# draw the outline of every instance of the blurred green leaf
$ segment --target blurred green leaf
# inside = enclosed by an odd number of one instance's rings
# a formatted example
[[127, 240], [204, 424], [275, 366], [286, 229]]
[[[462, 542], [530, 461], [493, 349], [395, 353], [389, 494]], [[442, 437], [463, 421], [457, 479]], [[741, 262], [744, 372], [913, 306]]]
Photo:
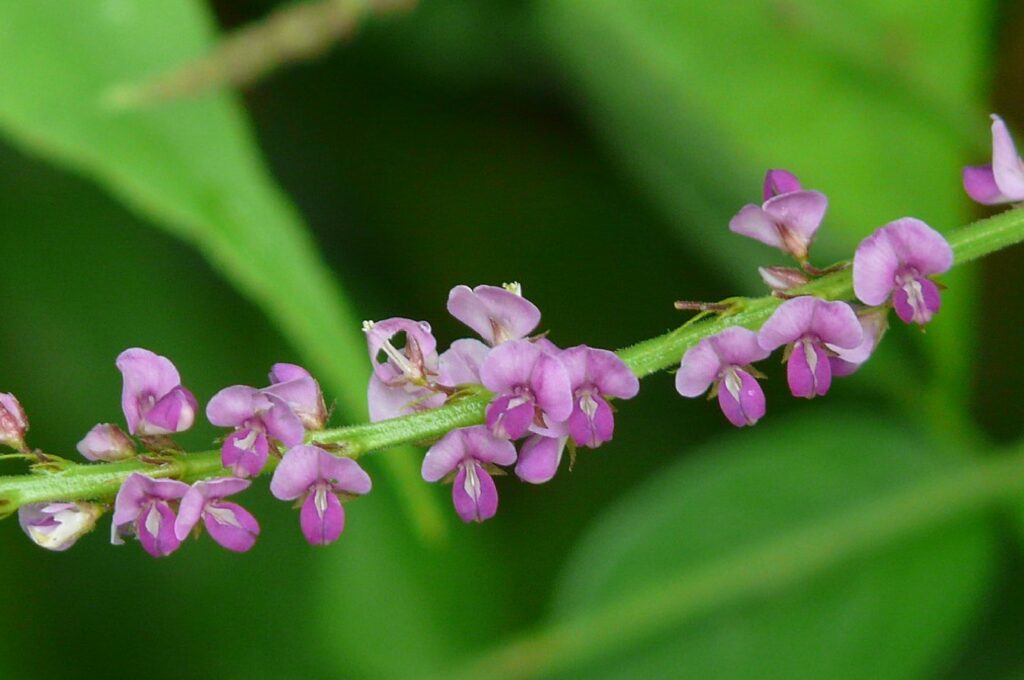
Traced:
[[[991, 528], [983, 517], [962, 518], [901, 535], [902, 540], [872, 539], [889, 531], [878, 524], [880, 504], [900, 490], [962, 465], [960, 458], [888, 422], [820, 410], [805, 417], [777, 423], [756, 433], [740, 433], [703, 448], [699, 459], [670, 466], [659, 477], [606, 510], [565, 570], [556, 613], [563, 620], [661, 584], [684, 572], [693, 574], [688, 617], [662, 618], [654, 630], [642, 619], [620, 620], [624, 638], [635, 625], [649, 632], [625, 653], [580, 670], [588, 677], [811, 678], [918, 677], [949, 651], [971, 617], [991, 581], [994, 554]], [[891, 524], [899, 526], [904, 517], [893, 515]]]
[[[773, 257], [764, 247], [729, 232], [725, 225], [742, 204], [760, 200], [760, 179], [768, 166], [793, 169], [808, 187], [824, 190], [830, 196], [830, 211], [815, 248], [817, 261], [826, 263], [850, 256], [856, 243], [879, 225], [905, 215], [915, 215], [945, 231], [965, 221], [967, 203], [959, 180], [965, 149], [973, 147], [979, 160], [985, 157], [986, 119], [977, 96], [984, 77], [989, 3], [867, 0], [824, 4], [815, 0], [673, 1], [558, 0], [538, 4], [546, 33], [592, 119], [662, 209], [675, 221], [681, 235], [751, 288], [756, 281], [755, 266]], [[955, 395], [963, 404], [970, 367], [961, 359], [971, 349], [970, 274], [957, 272], [942, 312], [955, 323], [936, 324], [929, 332], [927, 347], [934, 359], [931, 374], [944, 396]], [[926, 404], [937, 427], [945, 427], [940, 397]]]
[[[229, 97], [217, 96], [140, 111], [118, 111], [105, 99], [117, 85], [141, 81], [204, 53], [215, 35], [211, 20], [200, 2], [110, 0], [64, 4], [0, 2], [0, 91], [0, 125], [18, 144], [94, 178], [131, 206], [195, 245], [242, 293], [257, 302], [316, 370], [349, 417], [365, 418], [365, 387], [368, 370], [357, 316], [344, 299], [295, 211], [266, 172], [241, 108]], [[427, 533], [440, 531], [439, 511], [416, 478], [410, 458], [391, 456], [385, 459], [417, 526]]]

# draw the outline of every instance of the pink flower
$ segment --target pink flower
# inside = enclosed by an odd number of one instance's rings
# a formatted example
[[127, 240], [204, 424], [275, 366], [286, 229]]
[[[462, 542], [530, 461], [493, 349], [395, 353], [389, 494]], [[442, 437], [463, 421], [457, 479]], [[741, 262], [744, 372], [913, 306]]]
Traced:
[[820, 192], [803, 190], [794, 175], [782, 170], [770, 170], [765, 178], [764, 202], [760, 205], [748, 204], [729, 222], [730, 231], [744, 235], [781, 250], [802, 261], [807, 259], [809, 249], [826, 212], [828, 204], [826, 196]]
[[825, 395], [831, 386], [832, 372], [827, 348], [852, 349], [861, 345], [863, 334], [861, 325], [851, 307], [843, 302], [828, 302], [812, 296], [802, 296], [787, 301], [780, 306], [762, 327], [758, 335], [758, 344], [764, 350], [771, 351], [783, 345], [788, 345], [787, 376], [791, 392], [795, 397], [809, 398]]
[[590, 348], [586, 344], [561, 351], [558, 357], [568, 373], [573, 397], [573, 409], [568, 418], [568, 431], [577, 446], [595, 448], [612, 438], [614, 430], [614, 417], [608, 398], [632, 399], [639, 391], [639, 380], [618, 356], [607, 350]]
[[764, 416], [766, 409], [765, 396], [759, 384], [751, 373], [749, 364], [768, 358], [770, 352], [759, 345], [757, 333], [743, 327], [731, 327], [699, 342], [683, 356], [679, 370], [676, 375], [676, 390], [684, 397], [697, 397], [713, 386], [717, 393], [720, 408], [730, 422], [737, 427], [753, 425]]
[[481, 380], [484, 386], [496, 394], [486, 412], [486, 424], [496, 436], [509, 439], [518, 439], [533, 427], [546, 427], [551, 424], [567, 420], [573, 412], [573, 392], [569, 374], [559, 359], [547, 353], [539, 346], [526, 340], [511, 340], [496, 347], [489, 352], [480, 369]]
[[170, 502], [180, 500], [189, 490], [189, 486], [181, 481], [169, 479], [155, 479], [139, 473], [132, 473], [123, 483], [116, 497], [113, 516], [111, 542], [116, 545], [122, 544], [124, 536], [135, 535], [145, 550], [156, 558], [166, 556], [177, 550], [181, 542], [175, 532], [176, 516]]
[[450, 291], [447, 307], [450, 314], [475, 331], [490, 345], [495, 346], [511, 340], [526, 338], [539, 324], [541, 316], [539, 309], [532, 303], [523, 297], [519, 284], [513, 283], [502, 287], [482, 285], [472, 289], [464, 285], [457, 286]]
[[365, 495], [371, 491], [372, 483], [366, 472], [353, 459], [335, 456], [315, 446], [299, 445], [289, 450], [275, 471], [270, 486], [272, 494], [280, 500], [302, 499], [300, 523], [304, 536], [311, 545], [325, 545], [337, 540], [345, 526], [345, 515], [339, 496]]
[[425, 481], [436, 483], [455, 472], [452, 492], [454, 505], [457, 513], [464, 522], [482, 522], [494, 516], [498, 505], [498, 496], [495, 484], [488, 470], [488, 466], [509, 465], [516, 461], [516, 450], [510, 441], [493, 436], [484, 425], [452, 430], [429, 449], [422, 463], [422, 476]]
[[131, 347], [118, 356], [116, 364], [123, 376], [122, 406], [130, 433], [143, 436], [164, 435], [185, 431], [192, 426], [198, 404], [190, 391], [182, 386], [178, 371], [170, 360], [145, 349]]
[[251, 481], [230, 477], [195, 482], [188, 490], [182, 499], [174, 527], [176, 539], [182, 542], [201, 520], [212, 539], [222, 546], [234, 552], [246, 552], [253, 546], [260, 531], [259, 524], [251, 513], [234, 502], [223, 501], [225, 497], [239, 493], [250, 487]]
[[953, 262], [953, 252], [943, 236], [920, 220], [908, 217], [894, 221], [878, 229], [858, 245], [853, 262], [853, 281], [855, 294], [865, 304], [874, 306], [883, 304], [891, 298], [898, 316], [906, 323], [926, 324], [940, 308], [940, 297], [938, 287], [929, 277], [949, 270]]

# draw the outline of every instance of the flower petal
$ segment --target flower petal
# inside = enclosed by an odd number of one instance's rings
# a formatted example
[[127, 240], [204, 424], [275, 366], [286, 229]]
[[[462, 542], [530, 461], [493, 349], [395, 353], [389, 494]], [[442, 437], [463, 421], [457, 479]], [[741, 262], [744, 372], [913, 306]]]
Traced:
[[776, 196], [763, 203], [763, 210], [774, 223], [781, 225], [793, 233], [799, 242], [800, 247], [794, 248], [783, 236], [784, 249], [798, 256], [805, 255], [807, 249], [814, 238], [827, 210], [829, 200], [823, 193], [815, 191], [797, 191]]
[[223, 547], [234, 552], [245, 552], [252, 548], [260, 532], [260, 527], [254, 516], [244, 508], [234, 502], [218, 502], [209, 504], [203, 516], [204, 525], [211, 538]]
[[493, 436], [486, 426], [474, 426], [458, 430], [463, 438], [466, 455], [479, 461], [496, 465], [510, 465], [516, 461], [516, 451], [514, 446], [510, 441]]
[[287, 452], [274, 472], [270, 485], [271, 494], [280, 500], [293, 500], [303, 495], [319, 478], [319, 456], [321, 449], [310, 445], [300, 445], [292, 448]]
[[490, 349], [486, 344], [474, 339], [460, 339], [453, 342], [449, 349], [440, 355], [439, 364], [440, 383], [452, 387], [464, 384], [480, 384], [480, 368]]
[[287, 448], [300, 444], [305, 436], [305, 428], [302, 421], [299, 417], [285, 401], [271, 393], [265, 393], [265, 398], [270, 402], [270, 408], [259, 415], [268, 435], [278, 440]]
[[320, 479], [328, 482], [335, 492], [360, 495], [364, 495], [370, 492], [372, 488], [372, 480], [356, 461], [350, 458], [333, 455], [319, 448]]
[[771, 351], [781, 346], [794, 342], [808, 332], [811, 326], [817, 304], [821, 300], [811, 296], [802, 296], [788, 300], [780, 305], [769, 319], [762, 326], [758, 335], [758, 342], [761, 348]]
[[198, 408], [198, 403], [193, 394], [187, 389], [181, 386], [176, 386], [156, 402], [142, 417], [137, 423], [136, 432], [141, 435], [158, 435], [171, 434], [188, 430], [194, 422], [195, 413]]
[[572, 412], [568, 420], [569, 431], [576, 445], [595, 449], [605, 442], [611, 440], [614, 432], [614, 417], [610, 406], [603, 397], [585, 393], [577, 398]]
[[993, 159], [992, 166], [995, 182], [1003, 194], [1011, 201], [1024, 200], [1024, 162], [1019, 155], [1005, 122], [997, 115], [992, 114]]
[[858, 346], [861, 342], [863, 337], [863, 329], [855, 313], [848, 303], [840, 301], [831, 301], [817, 300], [815, 305], [812, 322], [809, 331], [822, 341], [843, 349], [851, 349]]
[[993, 205], [1013, 201], [1004, 194], [996, 182], [992, 164], [980, 166], [965, 166], [962, 172], [963, 185], [966, 192], [976, 202], [986, 205]]
[[731, 231], [754, 239], [770, 246], [786, 250], [778, 227], [771, 217], [759, 206], [752, 204], [748, 204], [741, 209], [739, 213], [730, 220], [729, 227]]
[[720, 359], [722, 365], [742, 366], [766, 359], [770, 355], [770, 351], [762, 348], [758, 342], [758, 333], [743, 327], [735, 326], [723, 330], [708, 339], [712, 347]]
[[853, 281], [854, 291], [858, 299], [865, 304], [873, 306], [881, 305], [889, 299], [890, 294], [896, 285], [896, 275], [902, 263], [894, 250], [887, 231], [883, 227], [878, 229], [860, 243], [856, 249], [853, 261]]
[[722, 366], [720, 358], [708, 339], [703, 339], [685, 353], [681, 361], [680, 367], [676, 374], [675, 381], [676, 390], [681, 396], [693, 398], [703, 394], [717, 378]]
[[498, 504], [498, 494], [492, 478], [475, 460], [469, 460], [460, 470], [454, 481], [452, 492], [454, 505], [459, 516], [465, 522], [481, 522], [495, 516]]
[[345, 516], [343, 507], [336, 495], [322, 487], [318, 487], [305, 499], [300, 512], [300, 524], [304, 535], [309, 543], [313, 545], [326, 545], [338, 539], [344, 528], [345, 522]]
[[573, 405], [573, 398], [569, 375], [559, 359], [544, 353], [537, 361], [533, 372], [530, 378], [530, 387], [537, 404], [549, 419], [555, 421], [562, 421], [568, 418], [572, 411]]
[[765, 397], [762, 389], [756, 380], [748, 373], [741, 369], [730, 369], [724, 377], [719, 387], [718, 396], [719, 405], [727, 419], [736, 427], [752, 426], [764, 416], [766, 410]]
[[779, 169], [769, 169], [766, 174], [763, 189], [763, 200], [767, 201], [771, 198], [780, 194], [801, 191], [802, 187], [799, 181], [795, 175], [785, 170]]
[[490, 351], [481, 365], [480, 374], [482, 384], [488, 389], [497, 394], [507, 393], [516, 387], [528, 386], [536, 364], [544, 354], [541, 348], [526, 340], [513, 340], [501, 344]]
[[559, 466], [567, 439], [563, 437], [556, 438], [534, 435], [527, 439], [521, 446], [515, 470], [516, 475], [523, 481], [534, 484], [545, 483], [554, 477]]
[[122, 352], [116, 359], [116, 365], [123, 377], [122, 408], [131, 433], [135, 434], [137, 425], [143, 414], [140, 407], [146, 397], [158, 399], [180, 384], [180, 376], [172, 362], [167, 358], [141, 348], [131, 348]]
[[207, 404], [206, 413], [207, 418], [213, 425], [221, 427], [238, 427], [255, 416], [259, 401], [259, 390], [250, 386], [240, 385], [235, 385], [223, 389], [216, 393]]
[[525, 434], [534, 422], [536, 414], [536, 405], [532, 398], [507, 396], [502, 396], [493, 400], [488, 406], [485, 413], [485, 422], [490, 431], [497, 437], [514, 440], [519, 438]]
[[275, 385], [296, 380], [308, 379], [312, 379], [312, 375], [305, 369], [301, 366], [289, 363], [275, 363], [272, 367], [268, 377], [271, 384]]
[[259, 476], [267, 462], [269, 451], [269, 445], [265, 432], [257, 429], [244, 428], [234, 432], [224, 440], [221, 450], [221, 461], [223, 466], [230, 469], [238, 477], [250, 477]]
[[520, 296], [501, 287], [482, 285], [472, 289], [464, 285], [453, 287], [449, 294], [447, 309], [452, 316], [478, 333], [488, 344], [495, 346], [511, 340], [517, 340], [525, 337], [536, 328], [540, 321], [541, 313], [533, 303]]
[[181, 543], [175, 534], [175, 515], [166, 502], [153, 502], [146, 506], [136, 521], [137, 536], [140, 543], [147, 552], [154, 557], [165, 557], [177, 550]]
[[944, 273], [951, 268], [953, 261], [953, 252], [945, 238], [938, 232], [919, 219], [909, 217], [890, 222], [883, 228], [887, 234], [893, 251], [900, 262], [913, 268], [921, 275], [931, 275]]

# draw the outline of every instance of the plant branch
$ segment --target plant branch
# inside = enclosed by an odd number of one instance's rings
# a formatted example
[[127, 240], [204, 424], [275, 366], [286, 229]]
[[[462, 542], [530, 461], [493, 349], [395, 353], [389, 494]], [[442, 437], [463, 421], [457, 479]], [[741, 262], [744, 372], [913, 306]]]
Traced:
[[[134, 471], [157, 477], [173, 477], [187, 482], [231, 473], [221, 467], [219, 451], [174, 454], [157, 463], [135, 459], [118, 463], [72, 464], [60, 471], [0, 477], [0, 516], [10, 514], [23, 504], [48, 501], [107, 500], [113, 497], [123, 480]], [[439, 408], [399, 418], [311, 433], [307, 438], [310, 443], [332, 445], [340, 455], [356, 458], [367, 453], [436, 439], [450, 430], [482, 423], [490, 394], [480, 388]], [[678, 365], [683, 354], [700, 340], [731, 326], [759, 327], [783, 301], [775, 297], [766, 297], [731, 301], [732, 312], [685, 325], [676, 330], [621, 350], [619, 354], [637, 376], [643, 377]], [[948, 238], [958, 266], [996, 251], [1024, 241], [1024, 208], [1017, 208], [954, 231]], [[820, 278], [795, 291], [799, 294], [813, 294], [832, 300], [852, 298], [852, 273], [847, 269]], [[273, 459], [265, 471], [270, 472], [277, 462]]]

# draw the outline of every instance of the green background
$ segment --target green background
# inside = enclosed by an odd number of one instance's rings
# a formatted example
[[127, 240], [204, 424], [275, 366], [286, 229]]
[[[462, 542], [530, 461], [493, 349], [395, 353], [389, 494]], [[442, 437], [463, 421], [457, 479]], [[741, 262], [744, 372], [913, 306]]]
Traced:
[[[618, 348], [680, 324], [671, 301], [759, 293], [755, 265], [784, 263], [780, 254], [727, 232], [728, 219], [742, 204], [758, 200], [764, 169], [785, 166], [831, 199], [816, 251], [820, 265], [848, 256], [861, 238], [888, 220], [913, 214], [946, 231], [982, 214], [959, 188], [960, 167], [987, 159], [987, 112], [1000, 110], [1017, 132], [1024, 130], [1024, 8], [1015, 2], [618, 0], [427, 0], [406, 16], [373, 22], [316, 62], [288, 66], [237, 95], [211, 94], [123, 112], [104, 105], [104, 93], [199, 57], [226, 31], [267, 15], [275, 3], [185, 0], [0, 0], [0, 389], [18, 394], [32, 421], [31, 444], [67, 454], [93, 423], [120, 420], [116, 353], [133, 345], [171, 356], [201, 402], [229, 383], [259, 384], [273, 361], [304, 362], [322, 379], [340, 424], [361, 420], [367, 367], [358, 322], [395, 316], [429, 320], [442, 345], [468, 333], [443, 311], [453, 285], [521, 281], [556, 343]], [[837, 678], [1024, 678], [1024, 563], [1018, 514], [978, 510], [849, 550], [857, 517], [874, 517], [890, 498], [1014, 443], [1024, 434], [1019, 348], [1024, 345], [1024, 311], [1015, 292], [1024, 258], [1019, 248], [945, 276], [944, 308], [927, 332], [894, 327], [874, 361], [815, 403], [789, 399], [781, 366], [766, 362], [769, 415], [752, 431], [733, 432], [714, 405], [678, 398], [668, 372], [646, 379], [638, 399], [621, 404], [615, 440], [539, 488], [500, 479], [501, 509], [485, 526], [464, 526], [450, 509], [449, 489], [417, 482], [420, 451], [399, 450], [368, 458], [375, 493], [350, 505], [344, 537], [326, 550], [306, 546], [294, 512], [257, 485], [242, 497], [264, 529], [251, 553], [233, 556], [205, 538], [158, 562], [134, 545], [109, 547], [106, 523], [66, 554], [48, 554], [24, 539], [14, 519], [0, 524], [0, 678], [290, 678], [439, 677], [527, 631], [543, 633], [642, 592], [683, 592], [677, 613], [664, 622], [639, 609], [615, 622], [607, 646], [576, 639], [549, 666], [554, 677]], [[219, 433], [202, 422], [180, 441], [199, 449]], [[527, 670], [529, 659], [512, 656], [483, 674]]]

